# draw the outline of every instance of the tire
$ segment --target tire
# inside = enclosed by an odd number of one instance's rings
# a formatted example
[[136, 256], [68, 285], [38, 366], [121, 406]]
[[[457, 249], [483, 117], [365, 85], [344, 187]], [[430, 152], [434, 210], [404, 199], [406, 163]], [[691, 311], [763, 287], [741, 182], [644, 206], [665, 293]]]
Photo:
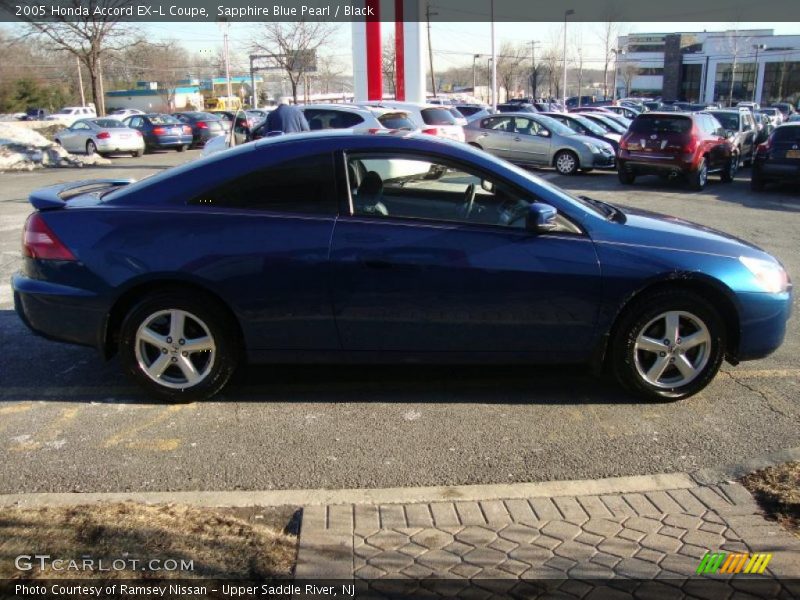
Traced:
[[[633, 305], [624, 311], [614, 328], [610, 344], [610, 365], [613, 375], [622, 386], [645, 399], [656, 401], [673, 401], [689, 397], [705, 388], [718, 372], [725, 353], [726, 331], [722, 318], [711, 302], [696, 293], [688, 291], [659, 291], [635, 300]], [[686, 350], [686, 342], [681, 336], [688, 337], [694, 333], [707, 340]], [[668, 315], [677, 315], [678, 337], [665, 333], [668, 321], [674, 323], [675, 318]], [[678, 362], [686, 367], [684, 372], [678, 369]], [[663, 367], [660, 374], [651, 370]], [[669, 339], [670, 345], [664, 344]]]
[[730, 159], [728, 164], [721, 174], [721, 181], [725, 183], [729, 183], [734, 181], [736, 174], [738, 170], [740, 160], [738, 154], [733, 154]]
[[562, 175], [569, 176], [576, 174], [580, 167], [578, 156], [574, 152], [567, 150], [562, 150], [557, 153], [554, 158], [554, 165], [558, 173]]
[[54, 141], [55, 144], [59, 146], [62, 146], [61, 140], [57, 138], [55, 138]]
[[86, 144], [86, 152], [87, 156], [92, 156], [96, 154], [97, 150], [96, 146], [93, 141], [89, 140]]
[[702, 158], [696, 170], [692, 171], [688, 176], [689, 186], [693, 191], [701, 191], [704, 189], [708, 179], [708, 170], [705, 158]]
[[142, 151], [140, 150], [136, 151], [131, 152], [131, 156], [134, 158], [138, 158], [142, 156]]
[[631, 185], [635, 182], [636, 176], [635, 174], [624, 167], [621, 164], [618, 168], [618, 177], [620, 182], [625, 185]]
[[766, 186], [766, 182], [756, 168], [754, 167], [752, 171], [750, 185], [752, 191], [763, 191]]
[[181, 153], [186, 151], [188, 147], [188, 145], [181, 145], [176, 148], [177, 152]]
[[[224, 387], [236, 369], [240, 355], [240, 344], [235, 332], [237, 328], [228, 315], [213, 299], [197, 293], [175, 289], [152, 293], [144, 298], [129, 311], [122, 323], [119, 339], [119, 355], [123, 370], [152, 396], [171, 402], [185, 402], [210, 398]], [[184, 326], [180, 327], [178, 318], [182, 316]], [[181, 350], [194, 345], [195, 350]], [[173, 340], [174, 335], [183, 336]]]

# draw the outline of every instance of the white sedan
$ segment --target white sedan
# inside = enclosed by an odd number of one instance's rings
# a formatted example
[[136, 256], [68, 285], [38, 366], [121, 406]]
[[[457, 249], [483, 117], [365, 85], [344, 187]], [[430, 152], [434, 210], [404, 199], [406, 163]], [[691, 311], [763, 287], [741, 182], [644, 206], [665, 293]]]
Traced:
[[142, 156], [145, 147], [144, 140], [140, 131], [129, 128], [120, 121], [111, 118], [79, 119], [68, 128], [58, 132], [54, 138], [56, 143], [60, 145], [66, 150], [72, 152], [84, 152], [88, 155], [99, 154], [128, 153], [135, 157]]

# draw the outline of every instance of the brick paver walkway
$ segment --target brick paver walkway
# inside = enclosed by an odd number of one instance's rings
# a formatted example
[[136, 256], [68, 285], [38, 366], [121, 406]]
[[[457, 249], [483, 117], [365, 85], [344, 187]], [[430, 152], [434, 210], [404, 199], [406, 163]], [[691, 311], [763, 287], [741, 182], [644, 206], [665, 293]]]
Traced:
[[314, 506], [304, 509], [296, 578], [343, 578], [374, 582], [384, 579], [413, 578], [559, 580], [599, 580], [629, 578], [647, 583], [656, 598], [659, 586], [671, 590], [692, 585], [699, 562], [708, 551], [773, 553], [766, 574], [782, 578], [771, 582], [769, 597], [800, 597], [800, 589], [788, 578], [800, 579], [800, 540], [762, 517], [750, 494], [739, 484], [725, 483], [681, 489], [628, 494], [409, 504]]

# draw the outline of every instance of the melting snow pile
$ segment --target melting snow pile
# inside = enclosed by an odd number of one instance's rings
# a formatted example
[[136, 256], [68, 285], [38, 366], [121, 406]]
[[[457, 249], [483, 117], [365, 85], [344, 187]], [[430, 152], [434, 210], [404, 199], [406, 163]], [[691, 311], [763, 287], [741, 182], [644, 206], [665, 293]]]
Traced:
[[7, 122], [0, 122], [0, 171], [7, 170], [31, 170], [42, 167], [81, 167], [85, 165], [110, 164], [109, 160], [96, 155], [92, 156], [81, 156], [73, 155], [35, 131], [26, 127]]

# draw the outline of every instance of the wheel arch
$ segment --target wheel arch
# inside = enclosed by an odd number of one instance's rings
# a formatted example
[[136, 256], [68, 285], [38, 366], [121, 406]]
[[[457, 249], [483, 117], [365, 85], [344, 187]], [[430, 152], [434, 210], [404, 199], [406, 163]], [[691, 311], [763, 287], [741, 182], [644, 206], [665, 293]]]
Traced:
[[113, 357], [117, 352], [117, 344], [121, 327], [125, 317], [137, 302], [149, 294], [159, 291], [173, 291], [188, 292], [205, 296], [218, 310], [222, 311], [234, 326], [240, 349], [241, 355], [245, 356], [244, 334], [241, 324], [235, 313], [230, 307], [217, 293], [200, 283], [193, 281], [165, 277], [140, 281], [130, 286], [116, 298], [108, 314], [100, 343], [101, 352], [106, 359]]
[[555, 167], [558, 155], [565, 151], [569, 152], [574, 155], [577, 162], [578, 167], [576, 168], [581, 168], [581, 157], [579, 152], [575, 149], [569, 146], [562, 146], [553, 151], [552, 155], [551, 164], [552, 167]]
[[682, 272], [673, 274], [650, 281], [625, 298], [616, 309], [614, 316], [610, 321], [611, 325], [602, 337], [592, 360], [594, 371], [601, 372], [606, 365], [609, 354], [608, 346], [617, 334], [620, 322], [630, 311], [634, 309], [650, 295], [662, 291], [681, 291], [694, 292], [709, 300], [719, 312], [725, 325], [726, 339], [725, 357], [731, 364], [737, 364], [740, 339], [740, 314], [734, 294], [727, 286], [718, 280], [702, 274]]

